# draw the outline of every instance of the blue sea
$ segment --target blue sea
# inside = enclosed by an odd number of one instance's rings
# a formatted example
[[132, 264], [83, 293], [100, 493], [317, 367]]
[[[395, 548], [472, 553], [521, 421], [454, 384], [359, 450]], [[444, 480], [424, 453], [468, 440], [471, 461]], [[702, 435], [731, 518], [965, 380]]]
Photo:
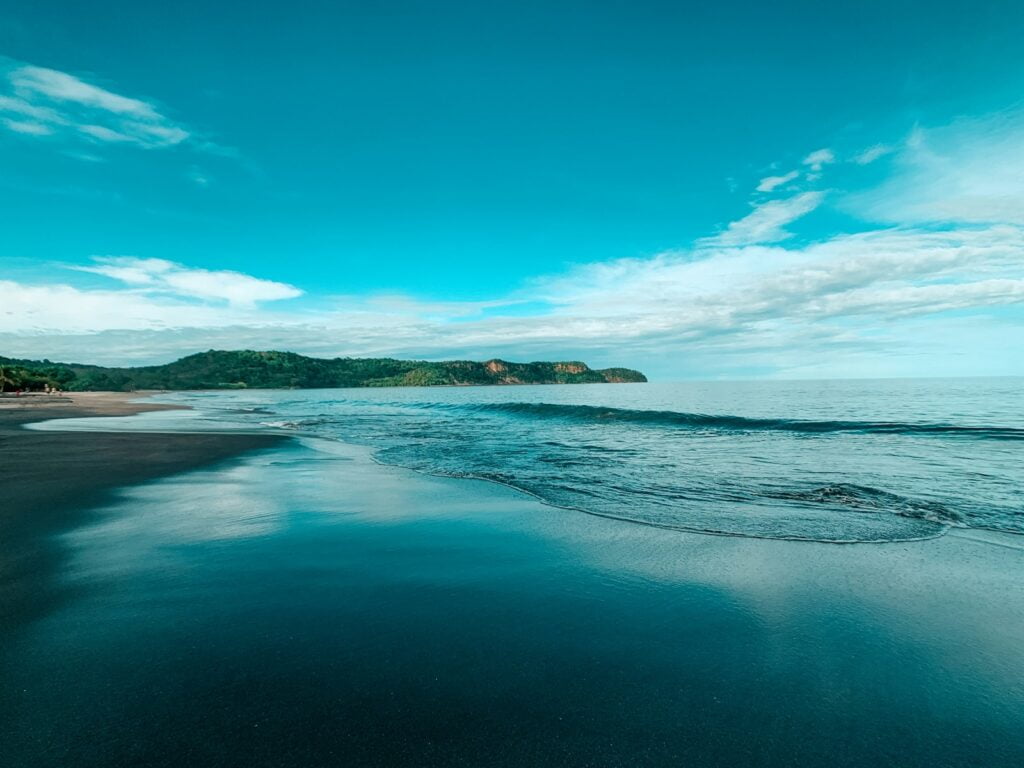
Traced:
[[511, 486], [568, 510], [653, 526], [727, 535], [840, 542], [882, 542], [933, 537], [953, 527], [1024, 533], [1024, 379], [1002, 379], [683, 383], [182, 393], [160, 399], [192, 406], [221, 423], [292, 431], [368, 445], [379, 460], [433, 474], [485, 479]]

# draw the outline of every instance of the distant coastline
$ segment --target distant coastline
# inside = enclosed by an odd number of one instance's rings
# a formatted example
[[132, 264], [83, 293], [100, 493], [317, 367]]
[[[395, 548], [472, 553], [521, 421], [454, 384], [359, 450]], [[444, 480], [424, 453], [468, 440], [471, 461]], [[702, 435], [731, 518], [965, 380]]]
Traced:
[[386, 358], [313, 358], [289, 352], [244, 350], [238, 351], [208, 350], [164, 365], [133, 367], [113, 367], [0, 357], [0, 391], [42, 391], [54, 388], [67, 391], [117, 391], [227, 389], [295, 389], [369, 387], [616, 383], [642, 383], [648, 380], [641, 372], [627, 368], [593, 369], [583, 362], [573, 361], [516, 363], [503, 360], [435, 362]]

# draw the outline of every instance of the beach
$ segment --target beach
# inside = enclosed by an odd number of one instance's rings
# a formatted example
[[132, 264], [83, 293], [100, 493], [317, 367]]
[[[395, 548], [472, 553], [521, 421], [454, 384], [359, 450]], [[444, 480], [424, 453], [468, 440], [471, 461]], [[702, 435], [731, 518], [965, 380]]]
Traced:
[[50, 545], [50, 535], [77, 523], [115, 488], [199, 467], [277, 442], [280, 438], [269, 435], [161, 434], [102, 432], [87, 433], [30, 431], [22, 428], [25, 424], [54, 419], [121, 416], [176, 408], [156, 403], [140, 403], [143, 394], [89, 393], [52, 395], [32, 394], [0, 396], [0, 485], [3, 508], [0, 517], [0, 537], [5, 550], [0, 561], [0, 632], [43, 608], [56, 598], [51, 577], [59, 567], [59, 555]]
[[570, 766], [1010, 766], [1024, 764], [1024, 598], [1020, 536], [958, 529], [929, 540], [847, 545], [694, 534], [558, 509], [495, 482], [439, 477], [377, 462], [367, 447], [305, 435], [26, 431], [17, 425], [58, 416], [130, 415], [152, 407], [117, 396], [73, 396], [71, 401], [1, 409], [3, 465], [4, 513], [4, 618], [0, 628], [0, 765], [9, 766], [247, 765]]

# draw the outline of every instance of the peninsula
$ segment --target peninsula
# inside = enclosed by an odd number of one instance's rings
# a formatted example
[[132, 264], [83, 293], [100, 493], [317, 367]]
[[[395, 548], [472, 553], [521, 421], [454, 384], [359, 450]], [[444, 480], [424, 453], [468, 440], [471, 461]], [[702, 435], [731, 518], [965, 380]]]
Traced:
[[495, 359], [483, 362], [465, 361], [430, 362], [379, 358], [366, 359], [346, 358], [320, 359], [279, 351], [210, 351], [188, 356], [164, 365], [114, 368], [72, 363], [58, 363], [0, 357], [0, 391], [37, 391], [53, 388], [69, 391], [113, 391], [270, 388], [312, 388], [605, 383], [646, 382], [646, 377], [638, 371], [626, 368], [593, 369], [579, 361], [516, 363]]

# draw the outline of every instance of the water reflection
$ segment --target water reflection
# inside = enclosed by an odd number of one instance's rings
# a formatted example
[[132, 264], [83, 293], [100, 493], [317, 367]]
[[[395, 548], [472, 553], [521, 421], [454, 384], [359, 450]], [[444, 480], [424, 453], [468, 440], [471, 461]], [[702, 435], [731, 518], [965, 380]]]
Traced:
[[309, 439], [218, 467], [128, 490], [93, 523], [63, 537], [73, 554], [66, 578], [82, 588], [75, 599], [6, 651], [0, 720], [13, 765], [160, 764], [161, 756], [187, 754], [201, 764], [568, 765], [788, 765], [833, 763], [852, 766], [1012, 765], [1024, 756], [1024, 670], [1018, 648], [1024, 629], [1020, 551], [955, 538], [908, 544], [838, 546], [693, 535], [611, 521], [547, 507], [500, 485], [437, 478], [371, 462], [365, 450]]

